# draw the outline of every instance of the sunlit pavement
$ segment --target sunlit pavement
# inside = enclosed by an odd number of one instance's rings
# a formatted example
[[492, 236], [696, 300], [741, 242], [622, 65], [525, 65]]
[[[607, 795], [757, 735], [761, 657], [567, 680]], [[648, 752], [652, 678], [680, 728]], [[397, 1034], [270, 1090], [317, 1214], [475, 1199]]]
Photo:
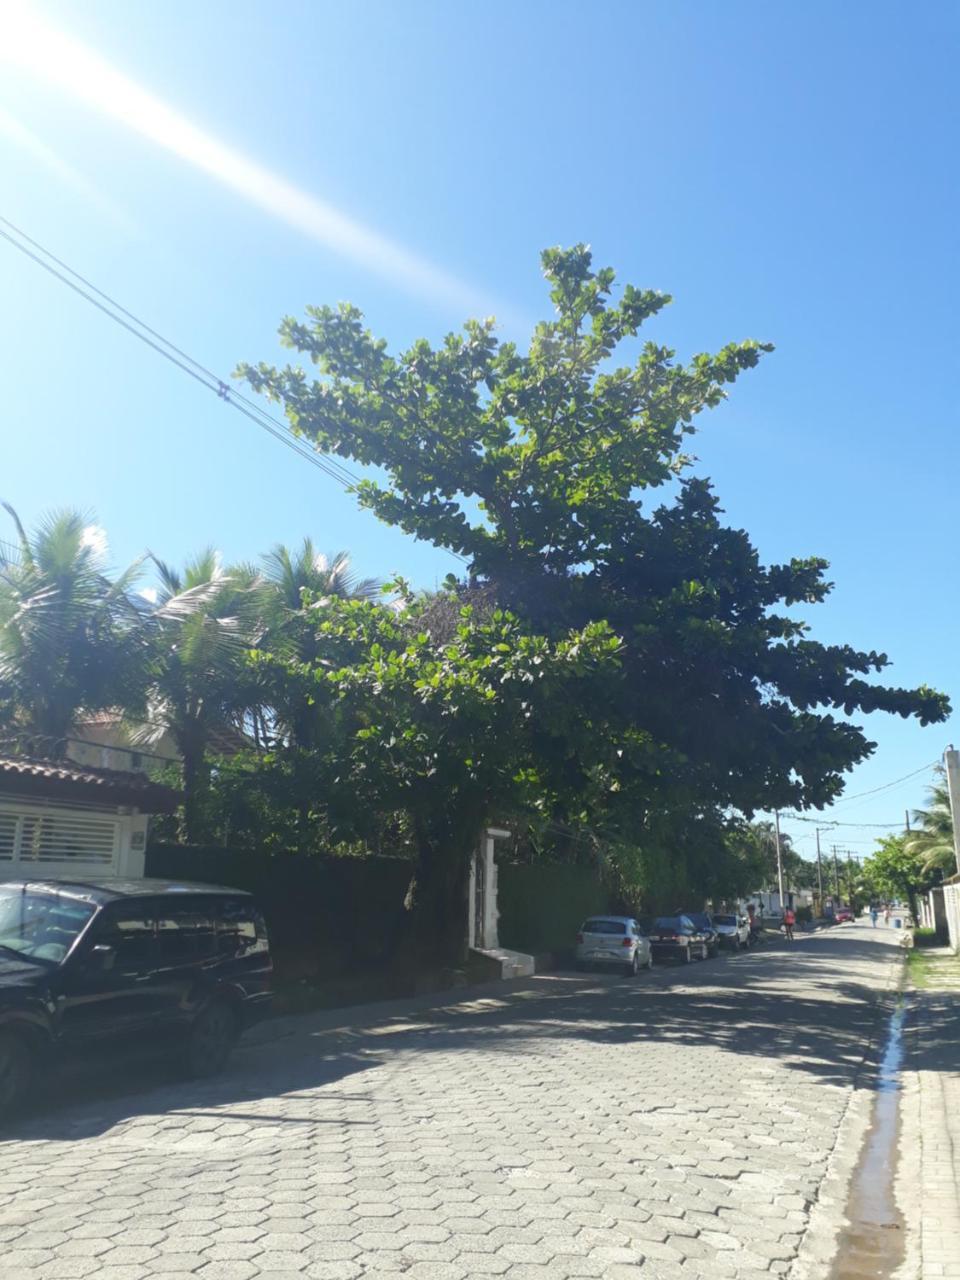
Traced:
[[639, 977], [556, 975], [466, 993], [459, 1004], [423, 1000], [329, 1014], [265, 1028], [220, 1080], [199, 1084], [107, 1085], [94, 1097], [64, 1097], [9, 1129], [0, 1149], [0, 1239], [3, 1280], [56, 1280], [69, 1277], [130, 1280], [176, 1272], [216, 1280], [340, 1280], [401, 1274], [413, 1280], [450, 1280], [489, 1275], [529, 1278], [758, 1276], [786, 1274], [799, 1247], [865, 1051], [880, 1029], [899, 956], [895, 931], [844, 926], [796, 942]]

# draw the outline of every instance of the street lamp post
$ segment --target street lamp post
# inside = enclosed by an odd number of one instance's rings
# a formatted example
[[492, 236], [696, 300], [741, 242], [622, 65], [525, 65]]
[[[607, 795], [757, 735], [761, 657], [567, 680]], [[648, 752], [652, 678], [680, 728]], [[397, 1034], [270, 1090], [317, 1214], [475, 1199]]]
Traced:
[[952, 820], [955, 861], [958, 874], [960, 874], [960, 752], [951, 746], [946, 749], [944, 756], [944, 762]]

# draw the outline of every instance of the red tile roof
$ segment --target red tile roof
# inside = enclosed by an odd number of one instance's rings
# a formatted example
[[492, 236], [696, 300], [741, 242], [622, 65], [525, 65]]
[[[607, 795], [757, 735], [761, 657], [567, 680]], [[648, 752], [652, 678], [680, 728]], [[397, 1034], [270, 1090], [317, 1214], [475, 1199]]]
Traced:
[[68, 761], [20, 757], [0, 757], [0, 792], [69, 797], [90, 799], [101, 798], [110, 803], [135, 806], [143, 812], [166, 813], [175, 810], [181, 794], [173, 788], [153, 782], [142, 774], [97, 768], [82, 767]]

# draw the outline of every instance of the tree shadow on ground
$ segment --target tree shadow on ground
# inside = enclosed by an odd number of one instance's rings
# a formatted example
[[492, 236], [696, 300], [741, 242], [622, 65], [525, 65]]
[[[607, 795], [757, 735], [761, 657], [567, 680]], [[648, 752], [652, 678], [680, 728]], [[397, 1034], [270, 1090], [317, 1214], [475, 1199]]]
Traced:
[[[161, 1064], [115, 1064], [106, 1072], [59, 1080], [19, 1122], [7, 1126], [6, 1139], [21, 1141], [77, 1140], [99, 1135], [132, 1118], [216, 1112], [220, 1117], [286, 1125], [363, 1124], [362, 1104], [372, 1101], [364, 1091], [349, 1096], [328, 1087], [381, 1065], [396, 1055], [462, 1052], [520, 1055], [568, 1042], [634, 1046], [641, 1055], [645, 1046], [707, 1047], [753, 1060], [754, 1067], [772, 1060], [833, 1086], [870, 1085], [875, 1054], [892, 1001], [876, 962], [897, 957], [892, 945], [857, 932], [808, 936], [791, 948], [777, 942], [757, 951], [692, 966], [665, 966], [635, 979], [559, 974], [368, 1008], [306, 1016], [265, 1025], [259, 1042], [241, 1050], [223, 1077], [201, 1081], [174, 1080]], [[260, 1106], [267, 1099], [301, 1093], [311, 1101], [305, 1116], [276, 1115]], [[354, 1101], [361, 1107], [355, 1118], [325, 1120], [317, 1099]]]

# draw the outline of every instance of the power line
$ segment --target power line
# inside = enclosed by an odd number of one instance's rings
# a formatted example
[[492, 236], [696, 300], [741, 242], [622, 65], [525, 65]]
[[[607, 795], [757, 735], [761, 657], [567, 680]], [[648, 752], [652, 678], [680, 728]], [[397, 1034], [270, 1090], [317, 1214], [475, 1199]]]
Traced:
[[[157, 353], [267, 431], [305, 459], [346, 488], [350, 488], [356, 479], [337, 463], [313, 453], [290, 436], [284, 426], [252, 402], [241, 403], [243, 399], [223, 380], [168, 341], [74, 271], [0, 215], [0, 221], [40, 250], [35, 252], [0, 228], [0, 236], [68, 287]], [[61, 265], [79, 284], [56, 268]], [[51, 261], [45, 261], [39, 254], [47, 254]], [[94, 293], [105, 300], [100, 302]]]
[[817, 825], [823, 830], [830, 828], [841, 827], [868, 829], [874, 828], [881, 829], [889, 829], [903, 826], [902, 822], [898, 821], [889, 823], [859, 823], [838, 821], [825, 818], [812, 818], [797, 814], [791, 814], [788, 820], [792, 822], [803, 822]]
[[935, 760], [929, 764], [925, 765], [898, 779], [870, 790], [852, 795], [841, 797], [837, 802], [837, 807], [851, 801], [874, 795], [880, 792], [888, 790], [934, 768], [939, 762]]
[[[135, 337], [239, 412], [289, 449], [349, 491], [360, 482], [360, 478], [333, 457], [313, 451], [291, 434], [287, 425], [267, 412], [258, 404], [244, 395], [99, 288], [1, 214], [0, 221], [9, 231], [0, 228], [0, 236], [34, 262]], [[466, 558], [447, 548], [443, 548], [463, 564]]]

